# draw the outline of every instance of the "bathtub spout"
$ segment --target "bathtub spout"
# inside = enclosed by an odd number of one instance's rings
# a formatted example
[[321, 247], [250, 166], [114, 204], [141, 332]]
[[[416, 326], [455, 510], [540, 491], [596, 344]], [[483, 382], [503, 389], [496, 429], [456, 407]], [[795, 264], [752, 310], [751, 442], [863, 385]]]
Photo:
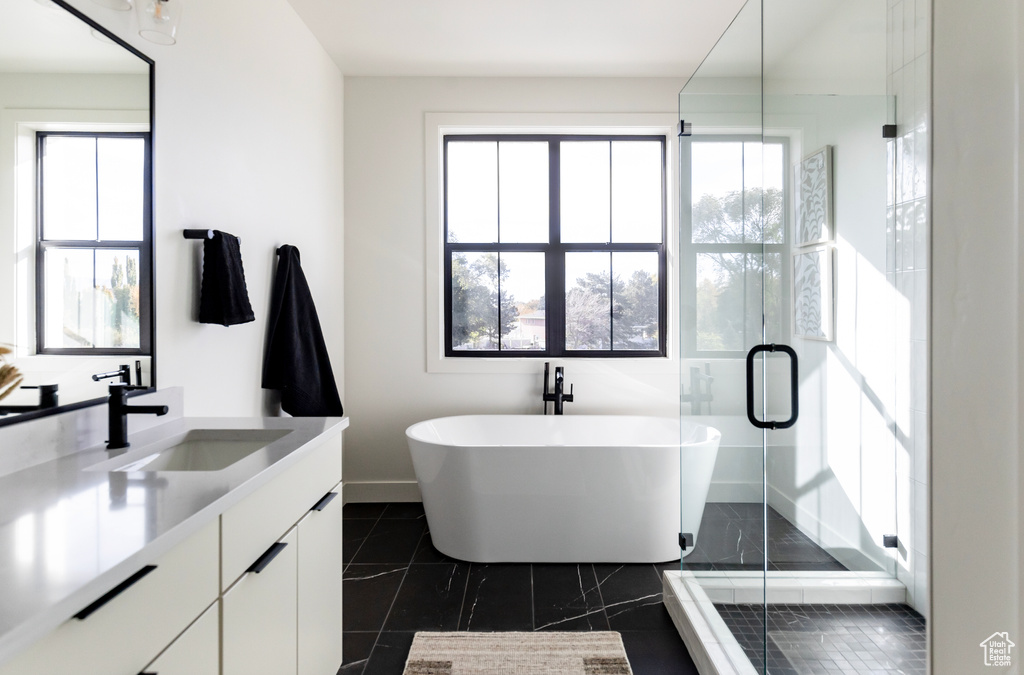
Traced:
[[555, 375], [554, 392], [549, 392], [549, 363], [545, 362], [544, 389], [544, 393], [542, 399], [544, 407], [544, 414], [547, 415], [547, 402], [554, 402], [554, 415], [562, 415], [564, 410], [563, 405], [566, 402], [573, 402], [573, 385], [570, 385], [570, 394], [564, 394], [564, 367], [555, 367]]

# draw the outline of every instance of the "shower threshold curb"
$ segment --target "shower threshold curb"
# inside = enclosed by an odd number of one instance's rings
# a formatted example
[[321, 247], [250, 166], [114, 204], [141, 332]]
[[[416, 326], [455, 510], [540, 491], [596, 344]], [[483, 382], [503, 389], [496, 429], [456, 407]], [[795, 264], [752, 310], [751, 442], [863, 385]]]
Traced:
[[879, 604], [902, 603], [906, 601], [905, 585], [883, 572], [770, 572], [766, 581], [762, 572], [665, 571], [663, 576], [664, 604], [701, 675], [755, 675], [759, 674], [717, 611], [714, 604], [760, 604], [766, 601], [770, 604]]

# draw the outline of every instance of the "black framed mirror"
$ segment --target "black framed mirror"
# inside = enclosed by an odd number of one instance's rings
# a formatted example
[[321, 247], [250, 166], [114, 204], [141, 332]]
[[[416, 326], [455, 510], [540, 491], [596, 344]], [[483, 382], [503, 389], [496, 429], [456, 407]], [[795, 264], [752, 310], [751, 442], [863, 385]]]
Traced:
[[152, 161], [155, 63], [145, 55], [63, 0], [5, 0], [0, 5], [0, 344], [14, 349], [6, 358], [23, 374], [22, 385], [0, 401], [0, 426], [102, 403], [111, 382], [120, 381], [155, 388], [155, 313]]

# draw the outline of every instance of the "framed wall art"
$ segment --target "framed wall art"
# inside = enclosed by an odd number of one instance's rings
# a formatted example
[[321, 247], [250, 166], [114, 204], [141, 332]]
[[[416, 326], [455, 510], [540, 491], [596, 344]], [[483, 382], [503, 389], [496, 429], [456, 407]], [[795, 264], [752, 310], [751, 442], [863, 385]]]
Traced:
[[794, 246], [798, 247], [831, 241], [834, 237], [832, 211], [832, 146], [827, 145], [804, 158], [797, 167], [797, 216], [795, 228]]
[[832, 341], [834, 332], [833, 295], [833, 247], [827, 244], [795, 250], [793, 254], [793, 277], [794, 291], [793, 300], [794, 314], [793, 333], [795, 337], [827, 341]]

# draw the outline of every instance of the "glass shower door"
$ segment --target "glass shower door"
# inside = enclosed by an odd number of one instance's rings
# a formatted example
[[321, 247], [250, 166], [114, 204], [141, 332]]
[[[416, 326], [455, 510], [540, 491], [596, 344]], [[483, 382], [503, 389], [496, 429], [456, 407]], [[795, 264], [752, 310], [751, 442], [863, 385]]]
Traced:
[[[728, 633], [722, 620], [738, 610], [764, 612], [767, 560], [764, 433], [749, 424], [746, 413], [745, 360], [749, 349], [765, 344], [765, 316], [781, 313], [782, 253], [763, 226], [765, 206], [777, 211], [780, 205], [765, 198], [766, 181], [761, 78], [761, 2], [749, 1], [679, 95], [679, 269], [681, 428], [684, 438], [707, 427], [722, 435], [715, 451], [681, 446], [680, 572], [694, 602], [696, 630], [705, 639], [686, 645], [697, 662], [723, 659], [741, 673], [751, 662], [759, 673], [766, 668], [764, 631], [746, 630], [742, 646]], [[784, 172], [780, 164], [766, 179], [776, 190]], [[766, 151], [777, 162], [783, 162], [782, 145], [772, 144]], [[763, 394], [755, 391], [755, 406], [763, 406]], [[760, 378], [760, 362], [754, 365]]]
[[[733, 635], [721, 639], [747, 657], [758, 672], [770, 672], [805, 659], [809, 634], [824, 644], [839, 644], [827, 630], [792, 631], [797, 610], [808, 616], [833, 602], [869, 604], [884, 596], [899, 601], [896, 585], [905, 552], [896, 534], [906, 530], [906, 424], [895, 372], [906, 310], [892, 273], [900, 248], [899, 188], [893, 167], [900, 149], [894, 140], [895, 106], [886, 93], [886, 1], [750, 0], [679, 95], [681, 424], [684, 434], [696, 423], [718, 429], [722, 436], [709, 486], [702, 486], [698, 461], [681, 452], [681, 570], [692, 577]], [[688, 532], [696, 511], [685, 495], [705, 493], [697, 531]], [[862, 48], [847, 49], [852, 38]]]

